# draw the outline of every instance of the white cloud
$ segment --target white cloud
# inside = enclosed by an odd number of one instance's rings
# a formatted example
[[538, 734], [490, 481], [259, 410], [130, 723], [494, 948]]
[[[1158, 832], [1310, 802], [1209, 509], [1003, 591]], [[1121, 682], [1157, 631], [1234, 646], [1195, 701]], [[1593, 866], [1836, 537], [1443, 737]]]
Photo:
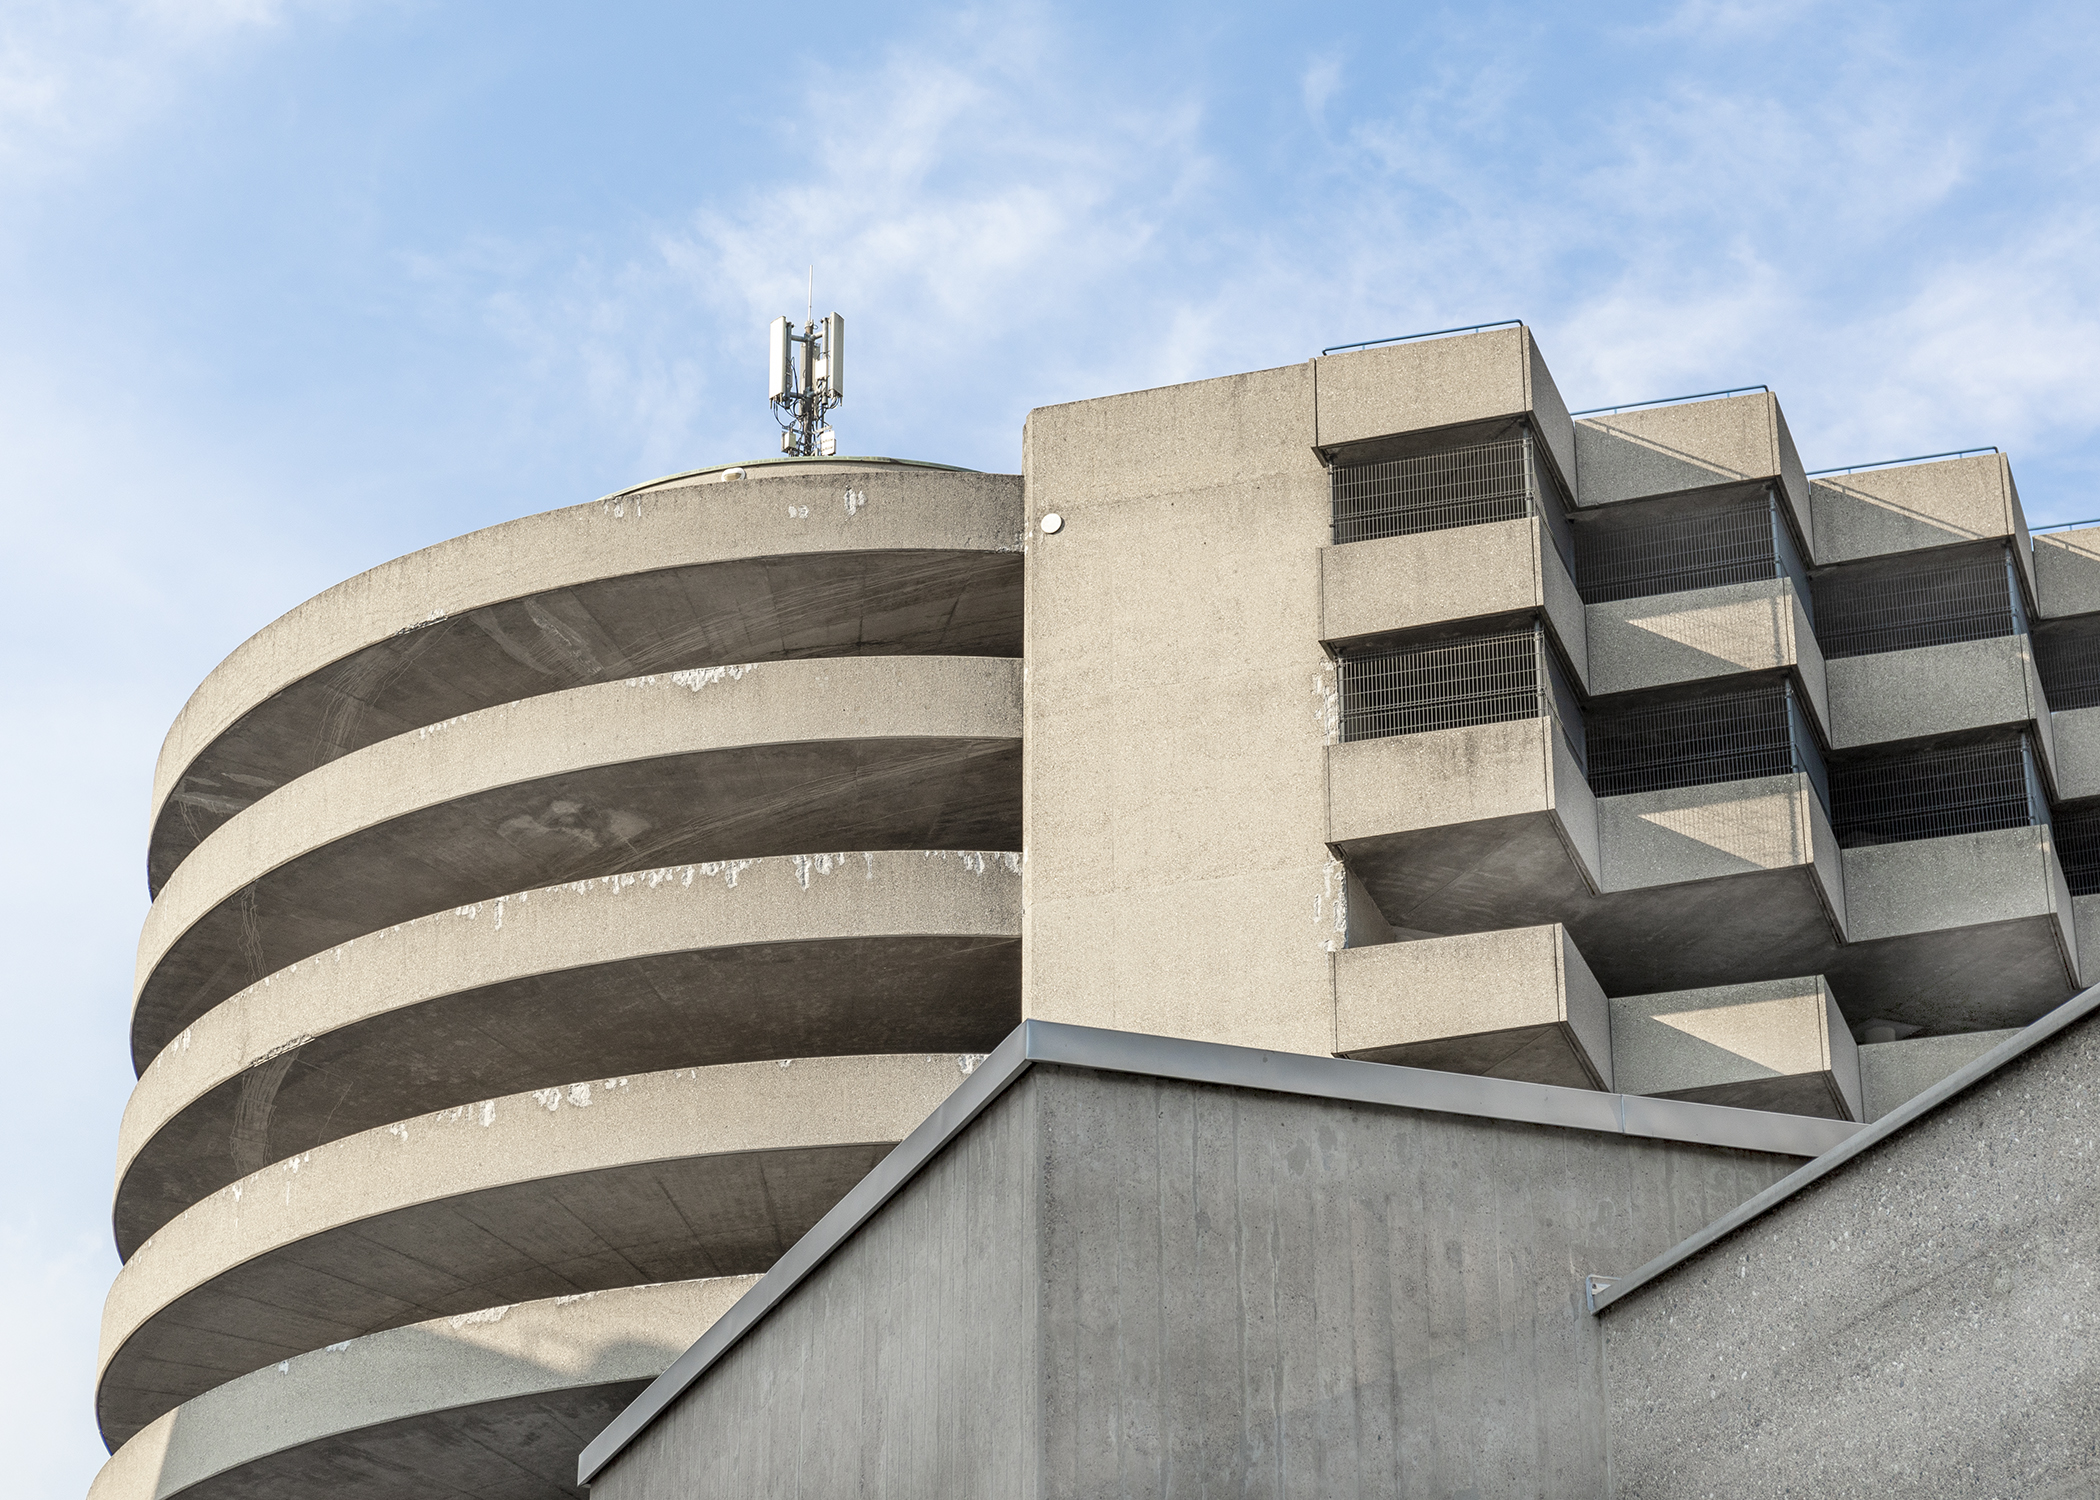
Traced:
[[40, 176], [76, 164], [81, 156], [126, 135], [169, 104], [182, 83], [230, 44], [275, 28], [283, 18], [286, 0], [10, 0], [0, 11], [0, 167], [18, 176]]

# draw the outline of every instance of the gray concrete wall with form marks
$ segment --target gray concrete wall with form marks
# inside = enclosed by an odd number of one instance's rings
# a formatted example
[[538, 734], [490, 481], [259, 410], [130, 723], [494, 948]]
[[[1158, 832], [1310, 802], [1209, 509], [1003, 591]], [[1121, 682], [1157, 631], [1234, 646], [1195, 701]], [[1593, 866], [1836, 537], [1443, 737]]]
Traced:
[[2100, 1024], [2088, 1017], [1608, 1307], [1601, 1314], [1610, 1404], [1613, 1494], [1621, 1500], [1715, 1494], [1856, 1497], [1962, 1494], [2086, 1500], [2100, 1481]]
[[888, 1493], [1021, 1496], [1223, 1494], [1252, 1496], [1598, 1494], [1605, 1469], [1597, 1324], [1581, 1310], [1580, 1275], [1601, 1257], [1652, 1255], [1780, 1179], [1795, 1163], [1785, 1157], [1039, 1064], [595, 1477], [594, 1500]]

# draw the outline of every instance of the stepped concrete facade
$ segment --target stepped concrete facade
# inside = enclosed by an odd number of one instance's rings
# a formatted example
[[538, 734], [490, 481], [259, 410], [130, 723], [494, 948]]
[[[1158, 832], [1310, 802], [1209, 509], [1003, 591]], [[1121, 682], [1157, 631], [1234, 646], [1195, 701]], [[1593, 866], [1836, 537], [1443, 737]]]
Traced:
[[156, 772], [131, 1040], [140, 1081], [121, 1124], [114, 1227], [125, 1262], [106, 1305], [96, 1402], [112, 1455], [95, 1497], [666, 1494], [1161, 1493], [1193, 1476], [1224, 1493], [1279, 1494], [1344, 1482], [1401, 1494], [1694, 1494], [1612, 1435], [1690, 1355], [1634, 1311], [1696, 1273], [1635, 1273], [1768, 1206], [1839, 1155], [1917, 1150], [1946, 1110], [1991, 1130], [1986, 1079], [2073, 1024], [2100, 969], [2100, 529], [2030, 536], [2006, 458], [1995, 451], [1811, 475], [1769, 391], [1571, 415], [1529, 329], [1518, 325], [1033, 412], [1015, 476], [880, 459], [785, 460], [702, 470], [443, 543], [338, 586], [260, 632], [206, 679], [172, 729]]

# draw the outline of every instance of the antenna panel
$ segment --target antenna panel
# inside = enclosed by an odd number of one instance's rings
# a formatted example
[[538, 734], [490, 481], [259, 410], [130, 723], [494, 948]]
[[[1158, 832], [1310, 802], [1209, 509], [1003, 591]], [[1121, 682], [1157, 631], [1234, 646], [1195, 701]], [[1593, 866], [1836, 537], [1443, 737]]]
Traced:
[[793, 387], [792, 354], [793, 347], [791, 322], [786, 316], [774, 319], [770, 329], [769, 370], [769, 399], [777, 400], [791, 393]]
[[824, 321], [824, 344], [827, 372], [827, 389], [833, 397], [843, 399], [843, 316], [833, 312]]

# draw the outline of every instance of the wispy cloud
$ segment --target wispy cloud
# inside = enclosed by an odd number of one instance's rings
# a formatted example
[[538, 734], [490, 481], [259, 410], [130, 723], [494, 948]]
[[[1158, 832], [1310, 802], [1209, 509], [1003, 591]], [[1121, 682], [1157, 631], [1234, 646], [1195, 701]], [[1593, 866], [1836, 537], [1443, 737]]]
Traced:
[[0, 10], [0, 170], [34, 179], [77, 163], [82, 155], [120, 139], [169, 105], [187, 79], [230, 45], [278, 27], [290, 0], [12, 0]]

